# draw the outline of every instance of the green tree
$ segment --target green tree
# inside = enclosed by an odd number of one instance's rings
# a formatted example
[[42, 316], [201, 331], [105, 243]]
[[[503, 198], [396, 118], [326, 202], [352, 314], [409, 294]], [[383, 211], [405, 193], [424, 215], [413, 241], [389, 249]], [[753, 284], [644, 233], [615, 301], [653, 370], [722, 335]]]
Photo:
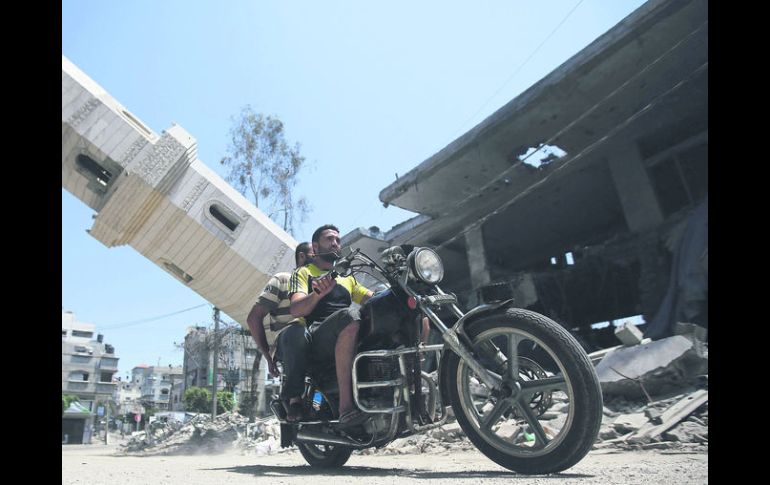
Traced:
[[228, 412], [233, 410], [235, 406], [235, 401], [234, 394], [229, 391], [217, 391], [217, 414], [221, 414], [224, 412]]
[[79, 397], [62, 393], [62, 416], [67, 408], [68, 408], [73, 401], [75, 401], [79, 402]]
[[310, 206], [304, 197], [297, 197], [293, 191], [300, 171], [306, 165], [304, 156], [300, 155], [300, 146], [297, 142], [291, 147], [285, 138], [283, 121], [275, 117], [254, 112], [249, 104], [242, 109], [239, 116], [233, 119], [233, 124], [229, 132], [230, 140], [226, 155], [219, 162], [230, 170], [225, 179], [244, 196], [251, 196], [254, 204], [288, 232], [294, 234], [295, 222], [304, 222], [310, 210]]
[[192, 412], [202, 412], [200, 413], [210, 412], [211, 402], [211, 392], [207, 389], [194, 386], [185, 390], [183, 397], [183, 402], [186, 410]]

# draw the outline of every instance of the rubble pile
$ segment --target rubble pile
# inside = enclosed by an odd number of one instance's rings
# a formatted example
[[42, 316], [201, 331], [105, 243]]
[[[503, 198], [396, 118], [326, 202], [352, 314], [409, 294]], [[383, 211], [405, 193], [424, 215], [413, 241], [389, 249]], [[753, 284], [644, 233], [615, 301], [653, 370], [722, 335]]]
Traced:
[[395, 440], [382, 448], [369, 448], [355, 452], [362, 455], [369, 455], [373, 454], [380, 455], [435, 453], [470, 450], [475, 449], [474, 445], [469, 440], [456, 421], [450, 422], [420, 434]]
[[622, 397], [605, 401], [602, 424], [597, 442], [593, 449], [599, 449], [611, 447], [622, 449], [708, 449], [708, 392], [702, 388], [663, 399], [650, 402], [630, 401]]
[[209, 414], [200, 414], [183, 425], [176, 420], [165, 423], [153, 422], [147, 431], [136, 433], [122, 448], [122, 452], [142, 455], [155, 454], [169, 455], [175, 454], [219, 453], [234, 449], [241, 450], [245, 453], [268, 454], [286, 451], [280, 447], [280, 439], [279, 424], [275, 418], [252, 423], [245, 417], [233, 411], [218, 416], [212, 421]]
[[652, 449], [696, 448], [708, 446], [708, 348], [705, 329], [696, 325], [679, 322], [675, 327], [676, 335], [652, 342], [648, 339], [640, 340], [632, 324], [615, 330], [623, 345], [597, 352], [589, 355], [595, 365], [602, 389], [604, 401], [603, 419], [598, 441], [594, 448], [610, 447]]
[[[653, 342], [642, 338], [632, 325], [623, 325], [616, 332], [623, 345], [588, 354], [596, 367], [603, 394], [603, 417], [599, 435], [593, 449], [669, 449], [708, 450], [708, 347], [694, 325], [678, 324], [679, 334]], [[122, 449], [126, 453], [149, 454], [180, 454], [213, 453], [236, 449], [248, 454], [264, 455], [296, 450], [296, 446], [280, 448], [280, 425], [274, 417], [252, 423], [239, 413], [224, 413], [212, 421], [209, 414], [201, 414], [184, 424], [175, 421], [152, 423], [146, 432], [136, 433]], [[398, 439], [380, 448], [371, 448], [354, 452], [361, 455], [435, 453], [470, 450], [475, 449], [450, 412], [448, 421], [441, 426], [417, 435]], [[554, 393], [540, 415], [543, 430], [552, 437], [565, 424], [570, 405], [565, 395]], [[512, 414], [494, 425], [493, 430], [498, 437], [515, 442], [533, 441], [536, 437]]]

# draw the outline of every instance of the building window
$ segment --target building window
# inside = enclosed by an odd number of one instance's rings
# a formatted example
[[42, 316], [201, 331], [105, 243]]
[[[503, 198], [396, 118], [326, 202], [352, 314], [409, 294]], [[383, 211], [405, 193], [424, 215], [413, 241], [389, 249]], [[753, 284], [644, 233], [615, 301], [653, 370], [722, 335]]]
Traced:
[[161, 395], [167, 396], [169, 393], [169, 389], [164, 389], [166, 388], [162, 389], [161, 390]]
[[92, 338], [93, 336], [93, 332], [74, 330], [73, 329], [72, 336], [75, 337]]
[[81, 154], [76, 157], [76, 164], [90, 175], [102, 186], [106, 188], [112, 176], [112, 174], [94, 160], [86, 155]]
[[228, 209], [218, 204], [213, 203], [209, 207], [209, 213], [219, 222], [232, 232], [234, 232], [240, 223], [237, 217]]
[[67, 332], [66, 330], [62, 330], [62, 337], [66, 337], [67, 336]]
[[74, 349], [75, 353], [82, 353], [92, 355], [93, 353], [93, 349], [89, 347], [85, 346], [77, 345]]
[[86, 383], [89, 379], [89, 373], [84, 371], [74, 371], [70, 373], [69, 378], [70, 381], [86, 381]]
[[112, 379], [113, 373], [109, 372], [101, 372], [100, 375], [100, 381], [98, 382], [105, 383], [111, 383]]

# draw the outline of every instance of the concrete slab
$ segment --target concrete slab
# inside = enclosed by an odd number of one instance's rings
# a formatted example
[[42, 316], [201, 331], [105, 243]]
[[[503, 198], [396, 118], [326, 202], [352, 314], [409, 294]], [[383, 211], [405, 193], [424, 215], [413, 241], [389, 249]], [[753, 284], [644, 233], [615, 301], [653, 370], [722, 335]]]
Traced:
[[645, 391], [651, 395], [659, 395], [693, 383], [699, 375], [708, 373], [708, 361], [693, 341], [683, 336], [679, 335], [635, 346], [618, 348], [604, 357], [595, 367], [605, 396], [621, 396], [634, 399], [645, 398]]

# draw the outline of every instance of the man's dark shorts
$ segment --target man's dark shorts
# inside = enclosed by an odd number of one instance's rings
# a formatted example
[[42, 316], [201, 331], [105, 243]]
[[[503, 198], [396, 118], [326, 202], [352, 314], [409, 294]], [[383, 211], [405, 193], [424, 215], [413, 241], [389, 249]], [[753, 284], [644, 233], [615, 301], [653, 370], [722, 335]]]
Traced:
[[337, 339], [341, 331], [349, 325], [353, 320], [360, 320], [360, 315], [358, 309], [345, 308], [335, 312], [321, 322], [316, 322], [311, 325], [310, 332], [312, 336], [311, 351], [313, 361], [334, 363], [335, 355], [335, 347]]

